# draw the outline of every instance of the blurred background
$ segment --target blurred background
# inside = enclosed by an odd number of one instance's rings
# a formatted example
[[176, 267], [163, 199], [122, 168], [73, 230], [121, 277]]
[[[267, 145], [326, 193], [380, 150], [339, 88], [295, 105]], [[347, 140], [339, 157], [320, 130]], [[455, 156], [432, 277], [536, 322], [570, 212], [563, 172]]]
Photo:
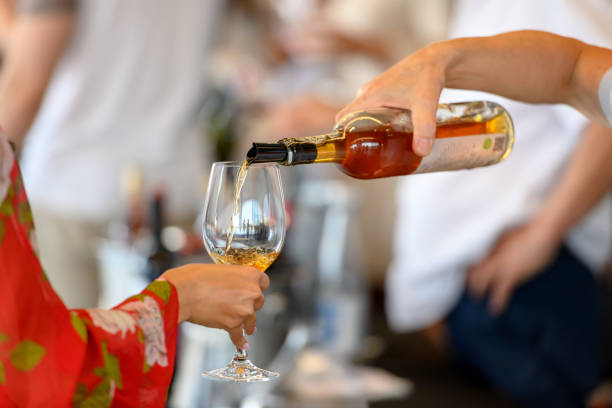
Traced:
[[[529, 233], [552, 204], [582, 143], [612, 153], [610, 131], [588, 123], [585, 118], [565, 107], [529, 106], [478, 92], [444, 91], [443, 101], [494, 100], [507, 108], [514, 120], [517, 140], [514, 153], [500, 166], [460, 172], [359, 181], [342, 174], [334, 163], [282, 168], [289, 228], [283, 253], [268, 271], [272, 283], [258, 317], [258, 334], [249, 340], [254, 363], [280, 371], [282, 378], [272, 383], [239, 385], [211, 382], [200, 377], [202, 371], [228, 363], [233, 352], [227, 333], [184, 323], [181, 329], [177, 365], [167, 404], [172, 407], [474, 407], [538, 405], [543, 406], [612, 406], [610, 317], [612, 200], [608, 191], [584, 218], [558, 237], [533, 240]], [[2, 75], [20, 78], [0, 88], [0, 113], [7, 130], [22, 140], [21, 161], [39, 235], [40, 256], [52, 283], [69, 307], [113, 306], [174, 265], [210, 261], [201, 241], [201, 216], [211, 163], [218, 161], [242, 161], [251, 143], [327, 133], [333, 128], [335, 114], [354, 97], [359, 87], [399, 60], [430, 43], [452, 37], [486, 35], [521, 29], [541, 29], [612, 48], [612, 2], [605, 0], [476, 1], [472, 0], [189, 0], [174, 2], [159, 0], [77, 0], [3, 1], [0, 14], [4, 39], [19, 16], [46, 16], [34, 32], [44, 33], [45, 42], [3, 43]], [[539, 253], [554, 253], [517, 289], [500, 317], [487, 311], [486, 300], [473, 299], [465, 288], [471, 267], [492, 256], [509, 237]], [[527, 264], [532, 254], [520, 245], [507, 250], [506, 263]]]

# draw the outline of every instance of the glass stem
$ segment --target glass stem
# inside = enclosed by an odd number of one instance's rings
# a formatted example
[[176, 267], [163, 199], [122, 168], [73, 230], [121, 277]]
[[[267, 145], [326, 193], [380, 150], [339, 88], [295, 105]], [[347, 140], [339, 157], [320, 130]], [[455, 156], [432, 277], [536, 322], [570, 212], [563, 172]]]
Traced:
[[247, 350], [236, 348], [236, 351], [234, 355], [234, 360], [238, 360], [242, 361], [247, 360], [248, 356], [248, 354]]

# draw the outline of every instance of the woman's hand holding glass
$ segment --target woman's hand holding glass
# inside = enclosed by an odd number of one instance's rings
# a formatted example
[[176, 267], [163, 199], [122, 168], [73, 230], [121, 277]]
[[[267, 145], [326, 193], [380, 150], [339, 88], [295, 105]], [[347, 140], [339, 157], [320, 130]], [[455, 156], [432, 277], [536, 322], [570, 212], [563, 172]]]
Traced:
[[243, 326], [247, 336], [254, 333], [256, 318], [255, 312], [263, 306], [264, 301], [263, 292], [269, 285], [269, 280], [266, 274], [253, 267], [228, 265], [190, 264], [166, 271], [161, 277], [168, 280], [176, 287], [179, 300], [179, 322], [187, 321], [209, 327], [224, 329], [229, 333], [233, 343], [238, 347], [244, 347], [247, 341], [243, 334]]

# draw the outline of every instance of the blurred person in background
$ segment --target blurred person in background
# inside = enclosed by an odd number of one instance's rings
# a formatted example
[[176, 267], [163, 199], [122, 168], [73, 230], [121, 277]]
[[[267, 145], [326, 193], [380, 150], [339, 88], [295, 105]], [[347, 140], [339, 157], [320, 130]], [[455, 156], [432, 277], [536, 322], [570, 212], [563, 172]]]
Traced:
[[121, 175], [129, 168], [138, 168], [144, 176], [145, 194], [161, 186], [166, 194], [168, 216], [174, 220], [192, 222], [201, 204], [203, 176], [207, 170], [207, 151], [197, 117], [205, 90], [205, 64], [213, 42], [223, 3], [219, 0], [208, 1], [188, 0], [177, 3], [160, 0], [104, 0], [3, 0], [1, 9], [3, 60], [0, 82], [0, 122], [11, 141], [20, 148], [24, 177], [40, 232], [38, 239], [42, 261], [56, 289], [70, 307], [90, 307], [96, 305], [99, 289], [94, 239], [106, 236], [108, 223], [125, 216], [120, 187]]
[[[390, 322], [396, 330], [417, 330], [430, 326], [429, 332], [440, 342], [440, 330], [446, 330], [456, 355], [483, 374], [494, 386], [516, 399], [532, 406], [583, 406], [600, 379], [602, 322], [600, 297], [596, 277], [610, 260], [612, 209], [608, 193], [612, 148], [612, 131], [587, 120], [566, 106], [533, 106], [482, 93], [444, 90], [440, 101], [491, 100], [507, 108], [514, 120], [517, 140], [512, 157], [497, 166], [464, 172], [449, 172], [402, 179], [398, 193], [398, 219], [395, 237], [394, 256], [387, 279], [387, 305]], [[612, 45], [612, 32], [608, 23], [612, 12], [612, 4], [604, 1], [522, 1], [486, 3], [472, 0], [456, 1], [450, 32], [452, 37], [480, 36], [521, 29], [538, 29], [572, 37], [608, 48]], [[447, 197], [451, 201], [441, 202], [439, 197]]]
[[[398, 330], [416, 330], [432, 325], [427, 331], [439, 344], [441, 329], [448, 330], [457, 355], [481, 372], [494, 386], [520, 401], [543, 406], [581, 406], [599, 381], [601, 353], [601, 309], [596, 278], [610, 257], [612, 217], [606, 174], [611, 172], [609, 158], [612, 154], [610, 130], [586, 120], [568, 107], [530, 106], [490, 95], [446, 90], [441, 102], [487, 99], [499, 102], [509, 110], [515, 121], [517, 142], [511, 158], [498, 166], [461, 173], [435, 174], [401, 180], [398, 195], [399, 222], [396, 231], [394, 258], [387, 281], [388, 310], [391, 323]], [[489, 4], [473, 1], [457, 2], [451, 32], [452, 37], [484, 35], [520, 29], [540, 29], [570, 36], [598, 45], [610, 46], [612, 36], [607, 22], [611, 12], [609, 3], [593, 0], [579, 3], [575, 1], [530, 3], [525, 1]], [[328, 130], [331, 125], [326, 113], [344, 96], [338, 91], [325, 101], [325, 90], [335, 90], [325, 83], [313, 98], [313, 92], [279, 102], [273, 115], [279, 137], [303, 136]], [[303, 38], [295, 45], [290, 34], [283, 39], [289, 51], [298, 50], [295, 57], [305, 59], [347, 52], [329, 34], [313, 38], [307, 27]], [[453, 200], [443, 207], [439, 197], [449, 197]]]

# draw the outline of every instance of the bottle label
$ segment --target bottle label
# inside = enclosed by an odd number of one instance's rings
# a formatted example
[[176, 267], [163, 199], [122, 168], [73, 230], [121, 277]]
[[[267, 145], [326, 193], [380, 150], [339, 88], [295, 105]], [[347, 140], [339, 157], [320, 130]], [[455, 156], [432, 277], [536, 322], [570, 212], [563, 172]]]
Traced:
[[413, 174], [441, 171], [445, 171], [463, 169], [469, 169], [494, 164], [501, 161], [508, 147], [508, 135], [504, 133], [493, 133], [487, 134], [455, 137], [441, 138], [435, 140], [431, 153], [427, 156], [423, 158], [419, 166]]

